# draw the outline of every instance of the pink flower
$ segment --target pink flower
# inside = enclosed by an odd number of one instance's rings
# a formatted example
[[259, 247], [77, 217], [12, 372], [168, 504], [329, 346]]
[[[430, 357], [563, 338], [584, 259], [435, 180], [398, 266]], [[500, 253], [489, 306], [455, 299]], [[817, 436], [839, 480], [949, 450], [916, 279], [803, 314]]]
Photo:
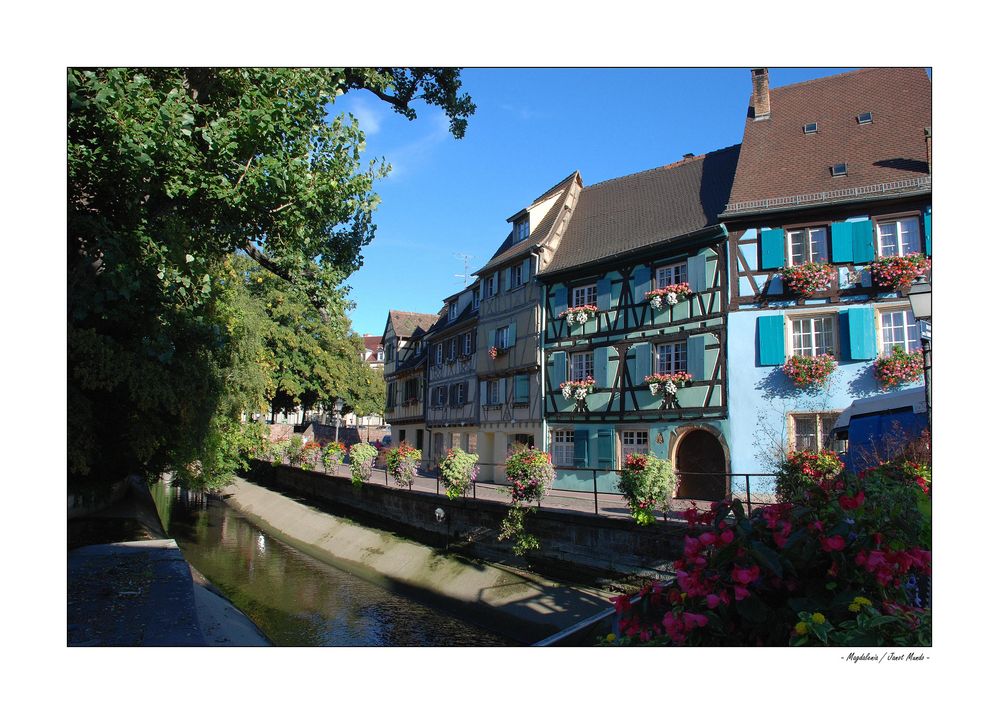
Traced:
[[759, 577], [760, 571], [759, 566], [754, 565], [748, 568], [743, 568], [738, 566], [734, 566], [731, 575], [733, 580], [737, 583], [744, 585], [748, 585], [749, 584]]
[[841, 551], [845, 546], [845, 540], [841, 535], [836, 535], [828, 538], [820, 537], [820, 542], [822, 550], [826, 552]]

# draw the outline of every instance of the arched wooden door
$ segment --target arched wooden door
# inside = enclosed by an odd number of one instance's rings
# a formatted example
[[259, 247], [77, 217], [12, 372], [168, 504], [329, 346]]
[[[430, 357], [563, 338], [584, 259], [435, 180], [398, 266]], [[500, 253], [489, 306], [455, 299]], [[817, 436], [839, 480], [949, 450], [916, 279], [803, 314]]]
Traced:
[[678, 476], [677, 498], [684, 499], [709, 500], [713, 501], [725, 499], [727, 495], [727, 481], [725, 456], [721, 443], [712, 433], [702, 429], [696, 429], [685, 434], [676, 447], [675, 465]]

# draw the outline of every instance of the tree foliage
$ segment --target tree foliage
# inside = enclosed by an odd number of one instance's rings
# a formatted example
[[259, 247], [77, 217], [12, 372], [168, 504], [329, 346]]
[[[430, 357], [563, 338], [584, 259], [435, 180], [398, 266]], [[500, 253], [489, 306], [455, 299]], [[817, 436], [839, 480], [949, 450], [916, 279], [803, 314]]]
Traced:
[[412, 119], [416, 100], [441, 107], [450, 118], [453, 135], [461, 137], [474, 106], [460, 91], [459, 71], [454, 69], [297, 69], [123, 68], [68, 71], [68, 261], [69, 471], [74, 476], [100, 480], [173, 469], [207, 484], [232, 463], [233, 446], [247, 436], [233, 423], [240, 413], [257, 409], [270, 377], [258, 319], [265, 317], [252, 309], [253, 295], [234, 273], [233, 254], [249, 255], [259, 266], [288, 283], [334, 331], [343, 328], [344, 279], [361, 265], [360, 249], [373, 237], [374, 181], [389, 170], [384, 164], [360, 162], [365, 139], [354, 118], [329, 113], [336, 98], [347, 91], [366, 88]]

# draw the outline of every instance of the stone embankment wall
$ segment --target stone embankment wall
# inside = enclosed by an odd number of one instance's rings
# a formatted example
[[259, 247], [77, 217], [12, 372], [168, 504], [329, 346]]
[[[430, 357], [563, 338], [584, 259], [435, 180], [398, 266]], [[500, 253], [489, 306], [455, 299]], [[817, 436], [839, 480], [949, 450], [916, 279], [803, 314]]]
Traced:
[[[335, 513], [338, 507], [370, 516], [394, 527], [402, 534], [439, 546], [445, 545], [482, 559], [516, 562], [509, 542], [496, 540], [508, 507], [499, 503], [470, 499], [448, 500], [445, 496], [405, 490], [369, 483], [357, 489], [346, 479], [287, 466], [276, 467], [263, 462], [257, 462], [248, 478], [256, 483], [330, 504]], [[682, 555], [685, 525], [660, 523], [650, 526], [639, 526], [628, 520], [565, 511], [539, 510], [526, 518], [526, 529], [541, 540], [541, 549], [530, 556], [530, 560], [566, 570], [602, 574], [660, 576], [665, 574], [670, 563]], [[445, 519], [440, 523], [434, 513], [439, 507], [445, 511]]]

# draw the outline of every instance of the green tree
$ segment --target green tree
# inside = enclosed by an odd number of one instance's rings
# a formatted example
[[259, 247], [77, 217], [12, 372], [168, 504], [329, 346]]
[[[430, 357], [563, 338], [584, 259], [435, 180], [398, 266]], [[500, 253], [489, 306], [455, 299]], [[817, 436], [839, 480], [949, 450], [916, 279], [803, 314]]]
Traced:
[[416, 100], [441, 107], [451, 120], [452, 133], [460, 139], [475, 105], [461, 92], [458, 69], [251, 69], [118, 68], [68, 71], [68, 273], [69, 469], [71, 476], [102, 481], [134, 472], [153, 474], [174, 468], [195, 482], [210, 483], [230, 463], [234, 444], [245, 439], [243, 427], [234, 427], [234, 415], [257, 408], [269, 370], [262, 363], [253, 310], [243, 313], [247, 298], [230, 270], [233, 253], [243, 253], [271, 273], [291, 283], [330, 324], [339, 322], [345, 298], [343, 280], [361, 265], [360, 250], [373, 236], [372, 212], [379, 201], [371, 187], [389, 168], [374, 161], [362, 166], [363, 135], [353, 117], [329, 114], [335, 99], [347, 91], [366, 88], [412, 119]]

